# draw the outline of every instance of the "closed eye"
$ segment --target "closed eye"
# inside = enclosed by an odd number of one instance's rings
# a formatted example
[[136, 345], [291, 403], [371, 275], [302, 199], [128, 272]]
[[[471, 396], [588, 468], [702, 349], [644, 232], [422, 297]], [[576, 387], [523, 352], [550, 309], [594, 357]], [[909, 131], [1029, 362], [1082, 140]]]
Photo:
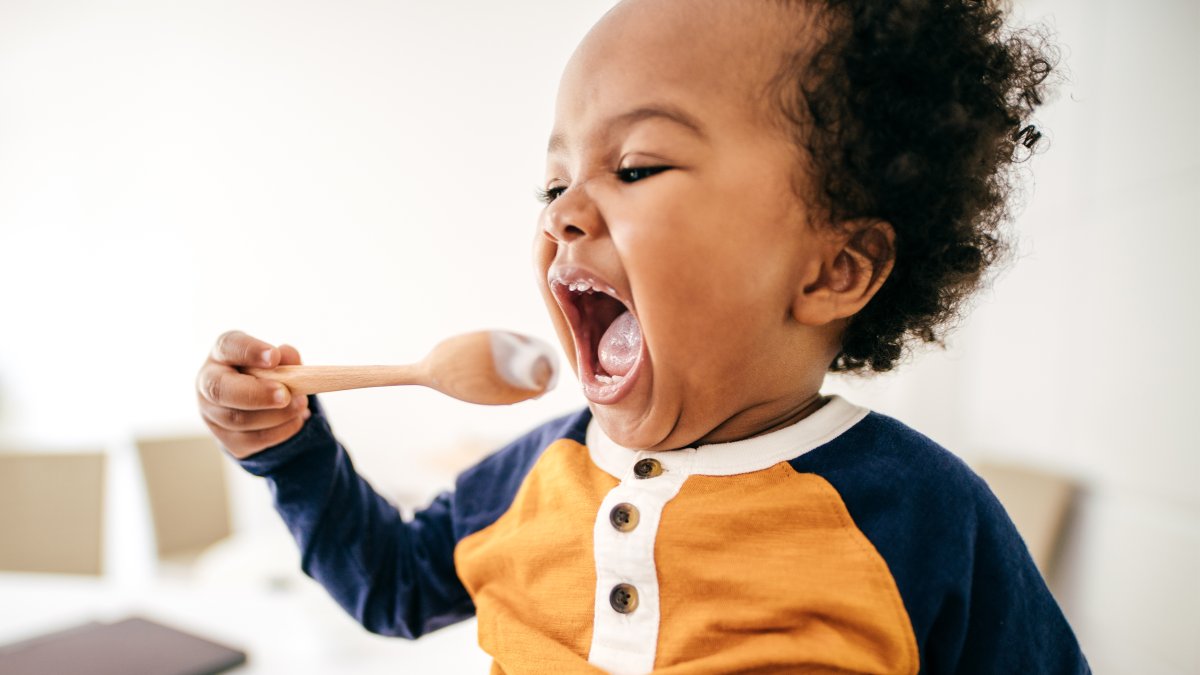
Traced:
[[645, 167], [631, 167], [618, 169], [615, 173], [618, 179], [626, 183], [633, 183], [663, 172], [668, 170], [672, 167], [666, 166], [647, 166]]

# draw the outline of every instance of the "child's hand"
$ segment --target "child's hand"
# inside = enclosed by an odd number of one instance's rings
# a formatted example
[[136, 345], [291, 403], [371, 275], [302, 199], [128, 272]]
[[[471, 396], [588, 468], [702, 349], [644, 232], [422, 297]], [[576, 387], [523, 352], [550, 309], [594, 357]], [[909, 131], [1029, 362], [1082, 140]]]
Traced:
[[238, 331], [230, 331], [219, 337], [209, 357], [199, 372], [196, 383], [199, 408], [202, 418], [216, 437], [235, 457], [242, 459], [287, 440], [296, 434], [311, 415], [305, 395], [293, 397], [284, 385], [238, 372], [237, 367], [273, 368], [280, 365], [298, 365], [302, 362], [296, 349], [286, 345], [276, 347]]

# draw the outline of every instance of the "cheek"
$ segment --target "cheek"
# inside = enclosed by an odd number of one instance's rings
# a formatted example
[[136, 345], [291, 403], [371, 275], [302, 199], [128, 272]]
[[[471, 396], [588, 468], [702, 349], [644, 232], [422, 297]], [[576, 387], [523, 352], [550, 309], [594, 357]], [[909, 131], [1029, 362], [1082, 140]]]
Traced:
[[784, 259], [788, 254], [782, 252], [783, 242], [770, 242], [757, 239], [751, 234], [738, 230], [737, 223], [731, 228], [718, 227], [709, 222], [675, 220], [656, 223], [653, 229], [648, 228], [627, 236], [621, 245], [630, 282], [640, 313], [646, 314], [649, 323], [669, 323], [694, 326], [712, 326], [718, 322], [739, 317], [753, 317], [782, 302]]
[[538, 222], [532, 241], [532, 260], [536, 271], [544, 282], [546, 273], [553, 261], [558, 247], [547, 235], [543, 225], [544, 215]]
[[755, 362], [757, 349], [773, 342], [791, 303], [782, 263], [772, 259], [757, 245], [746, 245], [736, 254], [710, 242], [729, 241], [719, 235], [699, 241], [661, 242], [647, 235], [639, 239], [640, 246], [631, 249], [628, 258], [638, 274], [630, 276], [646, 343], [662, 386], [673, 380], [686, 387], [702, 387], [714, 381], [739, 377], [740, 370]]

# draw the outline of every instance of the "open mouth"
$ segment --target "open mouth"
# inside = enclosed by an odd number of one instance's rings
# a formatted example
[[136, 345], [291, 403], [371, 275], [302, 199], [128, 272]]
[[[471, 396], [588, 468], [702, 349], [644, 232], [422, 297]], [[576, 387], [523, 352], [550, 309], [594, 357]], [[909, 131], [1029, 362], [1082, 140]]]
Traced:
[[585, 396], [594, 403], [612, 404], [623, 398], [632, 389], [645, 355], [640, 325], [630, 305], [608, 284], [584, 270], [552, 270], [549, 281], [552, 292], [572, 329], [580, 378]]

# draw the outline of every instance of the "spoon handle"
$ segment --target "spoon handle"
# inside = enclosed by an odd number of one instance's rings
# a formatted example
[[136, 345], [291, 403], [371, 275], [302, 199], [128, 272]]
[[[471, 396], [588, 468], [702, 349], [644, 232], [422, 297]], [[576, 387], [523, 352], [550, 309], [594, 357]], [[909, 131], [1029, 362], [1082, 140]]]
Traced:
[[303, 395], [363, 388], [402, 385], [426, 385], [426, 376], [418, 364], [408, 365], [376, 366], [280, 366], [272, 369], [254, 368], [243, 368], [242, 372], [256, 377], [281, 382], [295, 395]]

